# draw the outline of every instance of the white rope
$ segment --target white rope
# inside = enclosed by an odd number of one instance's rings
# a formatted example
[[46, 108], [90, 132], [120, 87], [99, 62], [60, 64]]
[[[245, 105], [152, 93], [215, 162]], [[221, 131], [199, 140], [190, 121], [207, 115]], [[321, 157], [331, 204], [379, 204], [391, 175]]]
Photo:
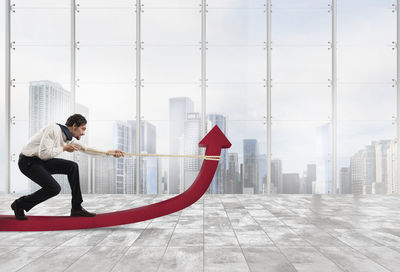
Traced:
[[[198, 158], [206, 160], [219, 161], [220, 157], [221, 156], [215, 156], [195, 155], [182, 155], [162, 154], [152, 154], [134, 153], [125, 153], [125, 156], [131, 156], [150, 157], [175, 157], [194, 158]], [[87, 148], [79, 147], [80, 150], [104, 155], [111, 156], [112, 156], [116, 154], [113, 152], [108, 152], [96, 150], [91, 148]]]

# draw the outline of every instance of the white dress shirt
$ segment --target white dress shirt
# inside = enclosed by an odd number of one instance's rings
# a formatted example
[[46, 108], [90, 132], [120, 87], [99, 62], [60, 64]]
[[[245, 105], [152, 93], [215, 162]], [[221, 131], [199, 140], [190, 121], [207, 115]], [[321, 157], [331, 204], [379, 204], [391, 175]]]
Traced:
[[[75, 138], [73, 136], [71, 141], [68, 141], [67, 138], [58, 124], [52, 124], [43, 128], [30, 138], [28, 142], [20, 152], [24, 155], [30, 157], [36, 156], [43, 160], [46, 160], [54, 158], [63, 152], [63, 148], [64, 144], [73, 144], [85, 148], [87, 147], [84, 144]], [[94, 155], [97, 153], [92, 153], [89, 151], [82, 151], [88, 154]]]

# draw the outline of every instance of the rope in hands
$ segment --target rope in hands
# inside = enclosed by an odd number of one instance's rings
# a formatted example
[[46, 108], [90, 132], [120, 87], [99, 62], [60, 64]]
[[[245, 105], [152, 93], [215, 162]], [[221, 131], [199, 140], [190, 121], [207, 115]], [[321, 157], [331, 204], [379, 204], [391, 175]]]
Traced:
[[[194, 158], [200, 158], [206, 160], [219, 161], [220, 157], [221, 156], [213, 156], [207, 155], [209, 156], [201, 155], [181, 155], [161, 154], [152, 154], [134, 153], [125, 153], [125, 156], [134, 156], [153, 157], [175, 157]], [[87, 151], [92, 153], [96, 153], [102, 155], [112, 156], [115, 154], [112, 152], [108, 152], [96, 150], [91, 148], [87, 148], [79, 147], [79, 149], [83, 151]]]

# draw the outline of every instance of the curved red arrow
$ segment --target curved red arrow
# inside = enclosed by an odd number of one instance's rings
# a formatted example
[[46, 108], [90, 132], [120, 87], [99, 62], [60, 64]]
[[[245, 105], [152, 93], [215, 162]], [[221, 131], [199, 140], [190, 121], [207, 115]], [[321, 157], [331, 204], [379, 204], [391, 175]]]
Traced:
[[[47, 216], [28, 216], [28, 220], [16, 220], [14, 215], [0, 215], [0, 231], [42, 231], [63, 230], [82, 229], [104, 227], [134, 223], [151, 219], [173, 213], [183, 209], [193, 204], [205, 193], [211, 182], [218, 166], [219, 161], [204, 160], [202, 166], [198, 175], [192, 186], [182, 193], [172, 198], [158, 203], [131, 209], [101, 214], [94, 217]], [[232, 145], [216, 125], [199, 143], [199, 147], [206, 147], [205, 156], [219, 156], [222, 148], [228, 148]]]

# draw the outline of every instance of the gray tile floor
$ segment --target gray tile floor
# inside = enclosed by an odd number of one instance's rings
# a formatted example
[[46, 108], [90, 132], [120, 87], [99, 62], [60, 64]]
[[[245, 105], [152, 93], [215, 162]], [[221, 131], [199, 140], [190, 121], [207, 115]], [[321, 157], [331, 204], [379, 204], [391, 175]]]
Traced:
[[[0, 271], [86, 271], [289, 271], [400, 271], [400, 196], [385, 196], [373, 195], [361, 196], [345, 195], [341, 196], [323, 195], [205, 195], [196, 203], [184, 210], [167, 216], [134, 224], [97, 229], [44, 232], [0, 232]], [[83, 206], [89, 210], [99, 213], [140, 206], [168, 199], [173, 195], [151, 196], [121, 195], [85, 195]], [[27, 215], [69, 215], [70, 195], [59, 195], [33, 208]], [[12, 214], [9, 205], [18, 195], [0, 195], [0, 214]]]

